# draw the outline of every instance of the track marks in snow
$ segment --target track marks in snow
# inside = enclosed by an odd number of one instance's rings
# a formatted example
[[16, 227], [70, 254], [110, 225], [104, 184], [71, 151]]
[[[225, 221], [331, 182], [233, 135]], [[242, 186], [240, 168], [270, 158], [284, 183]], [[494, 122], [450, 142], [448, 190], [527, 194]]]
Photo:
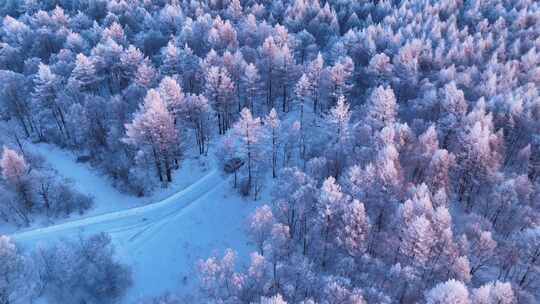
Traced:
[[223, 180], [217, 171], [213, 170], [197, 182], [185, 189], [159, 202], [147, 205], [95, 216], [91, 216], [47, 227], [34, 229], [15, 233], [10, 236], [17, 241], [22, 241], [36, 239], [44, 239], [50, 236], [59, 236], [76, 232], [82, 232], [90, 230], [92, 233], [105, 232], [113, 234], [141, 228], [155, 224], [175, 214], [188, 206], [199, 197], [209, 191]]

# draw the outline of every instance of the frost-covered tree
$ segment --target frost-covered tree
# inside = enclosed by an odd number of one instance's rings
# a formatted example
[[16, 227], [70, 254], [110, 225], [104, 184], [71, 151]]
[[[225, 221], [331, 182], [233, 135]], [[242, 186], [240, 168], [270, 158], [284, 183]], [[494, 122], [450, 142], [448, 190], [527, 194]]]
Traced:
[[511, 284], [507, 282], [505, 283], [497, 281], [490, 283], [486, 284], [478, 288], [473, 290], [471, 298], [473, 303], [482, 304], [490, 304], [494, 303], [509, 304], [517, 303], [515, 295]]
[[139, 49], [132, 45], [131, 45], [120, 54], [121, 72], [121, 78], [124, 80], [121, 82], [122, 88], [127, 87], [128, 83], [125, 82], [130, 82], [134, 80], [136, 76], [139, 66], [144, 63], [148, 59], [145, 59], [144, 55]]
[[58, 242], [37, 248], [34, 254], [38, 270], [43, 281], [46, 295], [50, 301], [61, 301], [68, 298], [78, 301], [87, 301], [93, 303], [113, 300], [118, 301], [132, 284], [131, 269], [118, 261], [115, 255], [115, 249], [108, 234], [101, 233], [86, 238], [82, 238], [77, 242], [70, 241]]
[[264, 71], [265, 84], [266, 92], [266, 105], [271, 108], [273, 108], [274, 104], [273, 79], [275, 71], [275, 62], [278, 55], [279, 49], [274, 40], [272, 36], [265, 39], [260, 51], [262, 54], [261, 71]]
[[[163, 180], [178, 164], [179, 152], [200, 154], [202, 163], [215, 156], [221, 164], [234, 163], [242, 175], [245, 191], [260, 192], [261, 185], [273, 189], [268, 200], [273, 220], [266, 227], [264, 240], [244, 270], [240, 261], [233, 271], [214, 272], [210, 266], [207, 275], [216, 277], [207, 302], [256, 303], [264, 299], [297, 303], [458, 303], [467, 298], [469, 303], [539, 303], [535, 232], [540, 221], [540, 111], [538, 86], [540, 82], [539, 22], [537, 1], [344, 1], [294, 0], [262, 1], [222, 0], [200, 1], [60, 1], [7, 1], [0, 3], [0, 121], [6, 131], [5, 146], [14, 138], [27, 167], [21, 179], [30, 185], [26, 198], [10, 178], [0, 177], [0, 218], [16, 224], [28, 222], [44, 212], [48, 221], [87, 208], [90, 200], [72, 189], [21, 143], [42, 140], [90, 158], [89, 164], [110, 177], [118, 187], [143, 194], [157, 186], [156, 170]], [[12, 125], [20, 126], [23, 136], [12, 137]], [[461, 296], [458, 280], [468, 287], [468, 297]], [[271, 162], [274, 180], [264, 176]], [[230, 130], [238, 118], [239, 131]], [[254, 118], [240, 112], [247, 107]]]
[[272, 212], [271, 208], [267, 205], [263, 205], [256, 210], [250, 218], [249, 225], [249, 230], [250, 234], [256, 245], [260, 254], [264, 255], [265, 242], [270, 238], [271, 230], [274, 221]]
[[167, 45], [167, 46], [163, 48], [162, 53], [162, 65], [161, 67], [165, 75], [169, 75], [170, 76], [181, 73], [181, 68], [182, 60], [180, 51], [171, 39]]
[[34, 295], [36, 287], [36, 276], [31, 275], [33, 271], [31, 261], [26, 257], [21, 254], [15, 244], [8, 236], [0, 235], [0, 303], [15, 303], [21, 299], [26, 298], [31, 299], [36, 295]]
[[495, 131], [492, 119], [492, 114], [486, 113], [484, 101], [480, 100], [477, 104], [475, 109], [466, 117], [469, 122], [461, 134], [460, 141], [462, 148], [457, 155], [458, 170], [459, 174], [458, 185], [458, 193], [460, 198], [467, 208], [471, 208], [474, 199], [481, 187], [489, 184], [495, 182], [498, 170], [501, 166], [503, 145], [502, 134]]
[[305, 128], [304, 117], [304, 111], [305, 103], [310, 100], [312, 92], [312, 85], [307, 75], [303, 74], [298, 81], [295, 87], [295, 92], [296, 98], [300, 107], [300, 154], [305, 164], [306, 142]]
[[279, 81], [278, 85], [281, 87], [282, 97], [282, 112], [289, 112], [289, 99], [290, 84], [291, 79], [296, 67], [295, 66], [294, 58], [291, 49], [285, 44], [278, 52], [275, 60], [276, 70], [277, 74], [276, 77]]
[[264, 153], [264, 130], [260, 118], [254, 118], [248, 108], [244, 108], [240, 114], [239, 120], [233, 125], [232, 131], [239, 142], [238, 143], [237, 153], [245, 162], [247, 172], [246, 189], [245, 188], [246, 193], [254, 191], [255, 198], [259, 192], [257, 182], [259, 173], [264, 165], [265, 158]]
[[421, 215], [413, 219], [404, 229], [401, 247], [402, 253], [409, 257], [414, 263], [420, 264], [424, 263], [429, 259], [432, 252], [432, 246], [435, 241], [434, 239], [435, 235], [430, 223], [425, 216]]
[[173, 115], [175, 124], [176, 124], [178, 119], [185, 114], [186, 108], [185, 101], [185, 97], [181, 87], [176, 81], [176, 80], [166, 75], [160, 82], [158, 90], [161, 97], [166, 106], [168, 111]]
[[519, 251], [516, 253], [520, 255], [519, 263], [513, 266], [514, 274], [514, 278], [519, 287], [524, 287], [535, 288], [538, 275], [538, 268], [540, 253], [540, 234], [538, 228], [528, 229], [516, 235], [515, 244], [519, 246]]
[[254, 105], [255, 101], [258, 96], [260, 92], [260, 77], [259, 72], [256, 66], [252, 62], [245, 67], [244, 74], [242, 79], [243, 85], [245, 92], [245, 96], [246, 100], [245, 104], [254, 114], [255, 112]]
[[397, 103], [396, 98], [393, 91], [390, 87], [385, 87], [379, 86], [373, 90], [368, 100], [368, 106], [366, 119], [368, 124], [376, 131], [384, 127], [392, 124], [396, 121], [397, 111]]
[[469, 296], [469, 292], [466, 286], [461, 282], [453, 280], [450, 280], [446, 282], [440, 283], [426, 293], [426, 303], [431, 304], [467, 304], [471, 303]]
[[7, 70], [0, 71], [0, 97], [3, 110], [1, 112], [14, 118], [20, 125], [26, 136], [30, 136], [36, 132], [35, 113], [30, 100], [28, 82], [24, 75]]
[[272, 176], [274, 179], [277, 175], [278, 155], [279, 147], [281, 143], [281, 122], [275, 109], [271, 109], [268, 115], [264, 118], [264, 123], [266, 127], [268, 135], [267, 135], [271, 142], [271, 156], [272, 172]]
[[225, 300], [237, 301], [239, 300], [239, 296], [245, 281], [243, 274], [236, 272], [234, 268], [237, 256], [236, 252], [228, 248], [222, 259], [220, 259], [213, 257], [206, 260], [201, 260], [198, 265], [199, 277], [201, 283], [201, 287], [209, 300]]
[[322, 54], [318, 53], [317, 57], [313, 61], [309, 63], [307, 73], [309, 81], [311, 84], [313, 92], [313, 111], [317, 114], [319, 102], [321, 97], [321, 87], [322, 77], [324, 69], [324, 60]]
[[0, 160], [0, 166], [2, 170], [2, 177], [12, 184], [15, 185], [22, 183], [29, 170], [28, 166], [23, 156], [19, 155], [16, 151], [4, 146], [2, 156]]
[[98, 81], [95, 67], [92, 59], [81, 53], [77, 55], [76, 60], [75, 67], [72, 72], [69, 81], [72, 85], [82, 91], [87, 91], [92, 90], [95, 85]]
[[344, 96], [340, 96], [334, 108], [331, 108], [327, 118], [331, 133], [330, 135], [329, 152], [335, 155], [330, 155], [329, 159], [332, 159], [334, 164], [334, 176], [338, 177], [347, 163], [347, 156], [350, 146], [350, 122], [351, 114], [349, 105], [346, 101]]
[[139, 153], [149, 154], [153, 159], [158, 177], [161, 181], [172, 182], [173, 160], [180, 158], [179, 142], [179, 138], [177, 130], [174, 125], [174, 117], [169, 111], [165, 102], [158, 91], [151, 88], [144, 99], [144, 103], [140, 105], [131, 123], [125, 124], [126, 132], [126, 137], [123, 139], [126, 143], [135, 147]]
[[261, 297], [260, 302], [258, 303], [263, 304], [287, 304], [287, 303], [280, 294], [277, 294], [277, 295], [270, 297]]
[[23, 156], [18, 154], [17, 152], [7, 147], [4, 147], [0, 161], [0, 165], [2, 172], [2, 176], [7, 182], [9, 187], [12, 187], [17, 197], [16, 201], [11, 202], [8, 198], [5, 203], [9, 205], [11, 212], [13, 212], [22, 218], [26, 224], [29, 224], [29, 219], [28, 215], [35, 206], [34, 190], [31, 178], [29, 174], [29, 168]]
[[183, 108], [183, 117], [188, 126], [192, 128], [195, 132], [195, 137], [200, 155], [201, 154], [207, 154], [211, 134], [209, 124], [211, 120], [211, 108], [207, 98], [203, 95], [198, 95], [188, 94], [185, 99], [185, 108]]
[[[58, 101], [59, 84], [60, 80], [58, 76], [52, 72], [49, 66], [42, 63], [38, 67], [38, 72], [34, 81], [35, 85], [32, 97], [36, 105], [39, 117], [39, 129], [50, 128], [49, 124], [54, 123], [60, 135], [69, 138], [69, 133], [66, 122], [65, 111], [66, 111]], [[53, 119], [53, 122], [48, 122], [46, 118], [50, 115]]]
[[238, 111], [240, 111], [242, 106], [241, 101], [240, 95], [241, 91], [240, 87], [241, 83], [241, 78], [245, 73], [245, 71], [247, 64], [241, 52], [237, 51], [233, 53], [226, 51], [223, 55], [223, 65], [227, 70], [234, 84], [234, 89], [237, 101], [238, 101]]
[[231, 127], [232, 106], [234, 102], [234, 85], [227, 71], [223, 68], [213, 66], [206, 73], [205, 93], [207, 98], [208, 98], [217, 114], [218, 125], [219, 129], [219, 134], [223, 134]]
[[146, 89], [150, 89], [151, 88], [155, 85], [157, 78], [157, 72], [153, 66], [149, 63], [147, 61], [143, 61], [138, 67], [136, 72], [135, 75], [135, 82], [140, 86]]
[[337, 101], [339, 97], [343, 95], [348, 96], [347, 94], [352, 87], [351, 80], [354, 70], [354, 63], [350, 57], [345, 57], [338, 62], [333, 65], [329, 70], [331, 83], [331, 95], [334, 101], [331, 105]]
[[343, 218], [343, 227], [340, 228], [338, 236], [338, 241], [347, 251], [352, 256], [359, 256], [365, 253], [367, 247], [367, 243], [370, 223], [363, 204], [357, 200], [353, 200], [350, 204], [345, 207]]

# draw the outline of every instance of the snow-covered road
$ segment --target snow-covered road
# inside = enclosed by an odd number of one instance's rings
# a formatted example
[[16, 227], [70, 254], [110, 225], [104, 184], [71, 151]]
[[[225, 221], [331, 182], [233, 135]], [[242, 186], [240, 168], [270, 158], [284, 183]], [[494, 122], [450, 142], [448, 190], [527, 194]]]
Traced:
[[84, 233], [87, 234], [103, 232], [112, 234], [121, 233], [128, 234], [130, 231], [136, 234], [140, 234], [142, 230], [147, 230], [161, 222], [166, 221], [203, 195], [224, 182], [224, 179], [214, 170], [189, 187], [159, 202], [139, 207], [130, 208], [130, 209], [82, 218], [51, 226], [13, 233], [10, 237], [19, 242], [23, 243], [41, 240], [51, 235], [57, 236], [68, 236], [72, 234]]
[[[117, 257], [133, 269], [134, 285], [121, 303], [134, 303], [141, 298], [158, 295], [167, 291], [178, 292], [182, 295], [191, 294], [196, 288], [196, 276], [194, 272], [198, 260], [216, 253], [221, 254], [227, 248], [233, 248], [238, 251], [239, 259], [246, 260], [249, 252], [254, 248], [249, 244], [244, 231], [245, 220], [258, 204], [241, 199], [231, 188], [230, 182], [216, 170], [210, 170], [199, 179], [186, 188], [161, 201], [142, 206], [85, 217], [42, 228], [31, 228], [9, 235], [21, 246], [29, 250], [40, 243], [48, 243], [64, 238], [73, 238], [105, 232], [110, 234], [117, 250]], [[76, 186], [88, 193], [95, 193], [99, 204], [113, 203], [119, 194], [112, 195], [110, 202], [107, 194], [100, 193], [102, 184], [108, 182], [101, 180], [94, 180], [96, 174], [85, 165], [75, 162], [68, 153], [59, 159], [45, 153], [44, 158], [62, 174], [71, 175]], [[182, 174], [195, 176], [200, 173], [186, 169]], [[117, 191], [109, 188], [108, 192]], [[192, 299], [191, 303], [199, 303]]]

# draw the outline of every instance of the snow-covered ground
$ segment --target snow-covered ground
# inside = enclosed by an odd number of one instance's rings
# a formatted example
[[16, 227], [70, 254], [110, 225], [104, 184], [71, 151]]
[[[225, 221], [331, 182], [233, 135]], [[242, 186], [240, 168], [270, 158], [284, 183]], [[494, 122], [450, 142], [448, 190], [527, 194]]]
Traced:
[[75, 155], [69, 152], [50, 144], [40, 143], [42, 144], [26, 144], [25, 149], [33, 153], [41, 155], [48, 164], [57, 171], [63, 177], [68, 179], [72, 182], [75, 189], [82, 193], [93, 197], [95, 202], [94, 207], [88, 212], [93, 213], [101, 213], [114, 211], [136, 206], [142, 204], [144, 199], [120, 192], [118, 189], [114, 188], [109, 180], [101, 175], [88, 165], [83, 163], [77, 163]]
[[[173, 182], [165, 188], [158, 188], [150, 196], [139, 197], [121, 191], [113, 186], [113, 181], [104, 174], [99, 173], [96, 169], [85, 163], [77, 162], [76, 156], [72, 153], [50, 144], [42, 143], [36, 144], [24, 141], [24, 148], [27, 153], [35, 154], [41, 156], [49, 167], [55, 169], [60, 176], [68, 180], [77, 191], [92, 197], [94, 201], [92, 208], [83, 214], [73, 213], [69, 217], [52, 219], [56, 224], [93, 216], [145, 205], [160, 201], [188, 187], [206, 174], [208, 163], [201, 167], [201, 160], [197, 157], [189, 157], [182, 161], [180, 170], [174, 171]], [[35, 215], [30, 227], [21, 229], [30, 230], [51, 225], [51, 221]], [[0, 228], [0, 234], [12, 233], [20, 229], [8, 223], [1, 223]]]
[[[157, 191], [153, 197], [141, 199], [120, 192], [110, 185], [110, 181], [85, 164], [77, 163], [73, 155], [53, 146], [40, 144], [31, 146], [35, 152], [42, 154], [50, 165], [65, 177], [70, 178], [79, 191], [94, 196], [97, 206], [82, 218], [73, 218], [48, 227], [33, 227], [10, 235], [23, 248], [30, 249], [42, 242], [46, 243], [63, 238], [85, 236], [101, 232], [109, 233], [116, 245], [118, 257], [133, 268], [134, 285], [123, 300], [124, 303], [132, 303], [140, 298], [157, 295], [167, 291], [181, 292], [183, 294], [193, 293], [195, 287], [196, 277], [194, 271], [198, 260], [216, 252], [221, 253], [227, 248], [236, 248], [241, 259], [245, 258], [253, 248], [248, 244], [243, 228], [247, 217], [257, 205], [251, 201], [242, 199], [231, 188], [230, 180], [216, 170], [203, 170], [194, 161], [186, 163], [176, 174], [175, 179], [179, 181], [166, 190]], [[160, 196], [165, 196], [176, 189], [183, 189], [164, 199], [159, 199]], [[153, 203], [149, 204], [149, 199], [154, 199]]]
[[42, 143], [38, 144], [31, 144], [27, 143], [24, 148], [30, 152], [40, 154], [50, 166], [57, 170], [59, 174], [73, 182], [74, 188], [83, 193], [94, 197], [95, 205], [90, 212], [96, 214], [114, 211], [149, 203], [161, 200], [190, 185], [199, 179], [205, 174], [205, 170], [200, 166], [197, 158], [193, 157], [183, 160], [181, 164], [181, 169], [174, 172], [173, 181], [167, 188], [161, 188], [156, 190], [152, 195], [144, 197], [137, 197], [120, 191], [112, 185], [112, 181], [103, 174], [101, 174], [87, 164], [78, 162], [73, 154], [54, 145]]

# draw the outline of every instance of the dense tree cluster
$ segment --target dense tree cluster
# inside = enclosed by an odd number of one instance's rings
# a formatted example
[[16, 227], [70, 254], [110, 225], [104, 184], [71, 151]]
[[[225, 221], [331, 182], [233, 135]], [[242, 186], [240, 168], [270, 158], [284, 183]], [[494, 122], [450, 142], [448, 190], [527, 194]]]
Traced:
[[118, 262], [114, 256], [114, 248], [108, 235], [104, 234], [97, 234], [85, 239], [81, 238], [77, 241], [60, 241], [53, 243], [41, 245], [32, 252], [22, 253], [9, 237], [0, 235], [0, 244], [0, 303], [4, 304], [17, 303], [32, 303], [37, 297], [46, 297], [50, 302], [75, 303], [113, 303], [123, 296], [125, 292], [132, 282], [130, 268]]
[[[112, 176], [118, 185], [145, 195], [157, 181], [168, 183], [187, 152], [206, 155], [212, 144], [222, 165], [238, 164], [233, 170], [240, 175], [239, 191], [257, 198], [266, 182], [271, 179], [274, 187], [272, 202], [256, 210], [247, 227], [258, 250], [244, 271], [235, 266], [235, 251], [200, 262], [201, 289], [212, 301], [228, 303], [536, 303], [540, 297], [540, 51], [540, 3], [533, 0], [422, 0], [394, 1], [298, 0], [167, 0], [66, 0], [32, 1], [5, 1], [1, 9], [4, 16], [0, 36], [0, 114], [20, 129], [21, 136], [51, 142], [91, 157], [92, 163]], [[25, 159], [10, 152], [5, 157], [11, 165], [1, 173], [20, 197], [25, 209]]]
[[72, 188], [69, 181], [59, 178], [54, 170], [44, 165], [42, 159], [31, 154], [29, 163], [23, 155], [5, 145], [0, 156], [0, 198], [2, 202], [0, 206], [0, 220], [12, 223], [18, 226], [27, 226], [36, 218], [40, 215], [44, 216], [47, 221], [57, 218], [66, 217], [72, 213], [77, 212], [81, 214], [91, 207], [93, 203], [92, 198], [78, 192]]

